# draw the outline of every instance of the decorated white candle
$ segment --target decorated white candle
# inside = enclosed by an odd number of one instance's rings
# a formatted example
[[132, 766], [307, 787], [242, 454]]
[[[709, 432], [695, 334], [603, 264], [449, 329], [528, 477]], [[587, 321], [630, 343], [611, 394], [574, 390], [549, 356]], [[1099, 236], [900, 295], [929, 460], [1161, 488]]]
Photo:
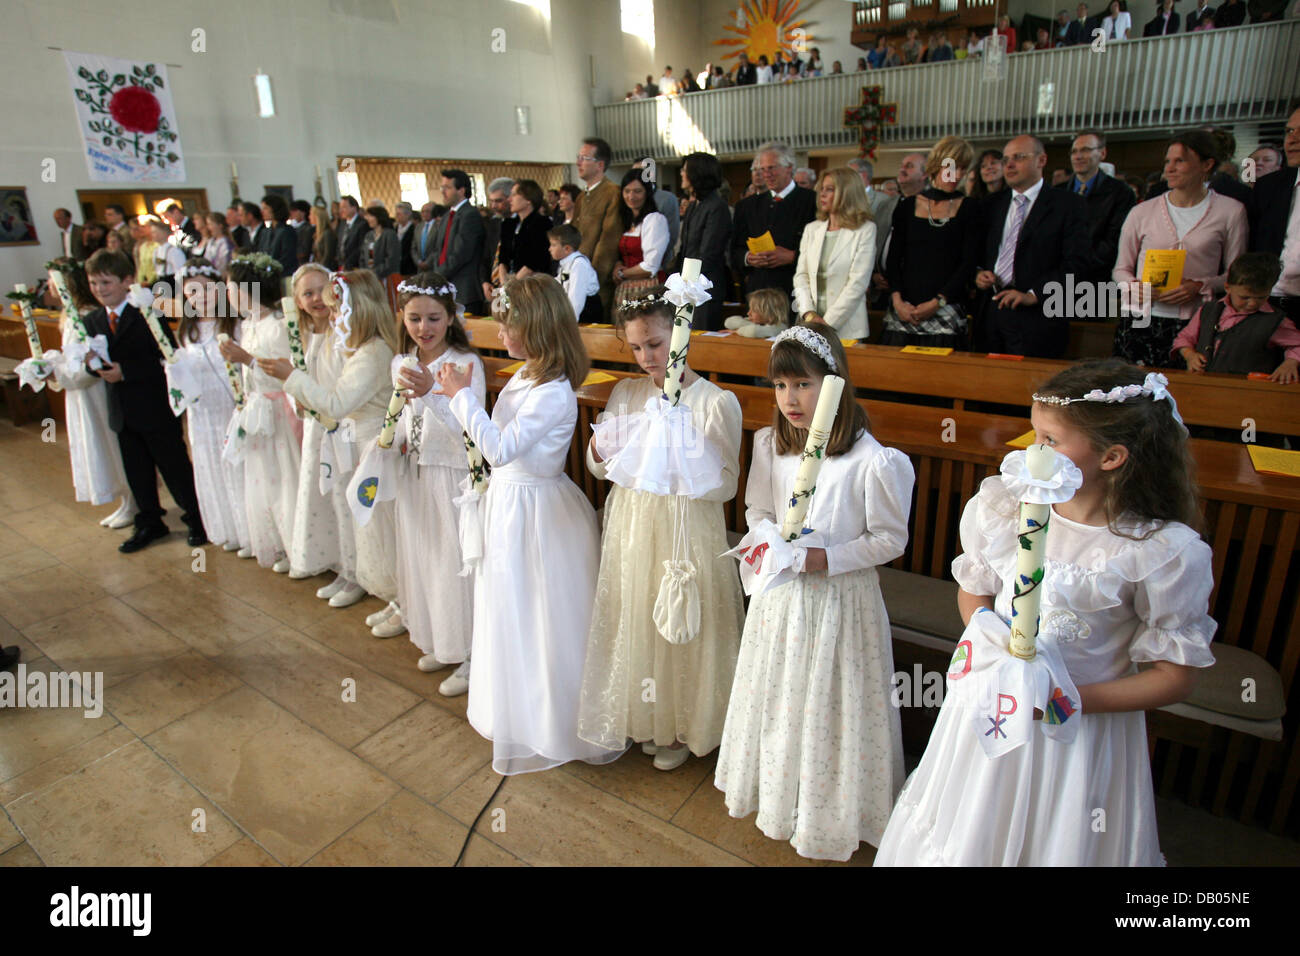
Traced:
[[[480, 451], [468, 432], [462, 432], [473, 491], [481, 495], [485, 494], [488, 488], [490, 468], [485, 461]], [[468, 366], [458, 365], [457, 370], [463, 374]]]
[[406, 402], [405, 392], [407, 388], [398, 381], [398, 375], [402, 369], [414, 369], [419, 368], [419, 359], [409, 354], [403, 360], [394, 376], [394, 388], [383, 423], [378, 442], [379, 446], [386, 449], [391, 447], [393, 442], [397, 423]]
[[[239, 371], [232, 362], [226, 361], [225, 364], [236, 408], [242, 408], [245, 400], [242, 379]], [[220, 343], [230, 342], [230, 336], [224, 332], [218, 334], [217, 338]]]
[[305, 355], [303, 347], [299, 315], [295, 300], [291, 295], [281, 298], [281, 307], [285, 317], [292, 363], [296, 369], [306, 371]]
[[[663, 384], [664, 395], [673, 407], [679, 403], [681, 394], [681, 385], [687, 366], [686, 362], [691, 333], [691, 324], [694, 308], [693, 304], [687, 303], [678, 307], [674, 316], [668, 361]], [[684, 281], [691, 282], [697, 280], [700, 275], [702, 262], [698, 259], [685, 258], [682, 265], [681, 276]]]
[[[175, 350], [164, 330], [159, 315], [151, 304], [142, 310], [148, 326], [166, 361], [170, 363], [175, 360]], [[140, 294], [142, 290], [141, 286], [133, 283], [130, 288], [133, 297]]]
[[[38, 330], [34, 320], [29, 302], [25, 297], [19, 300], [20, 311], [28, 339], [31, 357], [38, 360], [42, 359], [44, 352], [40, 342]], [[22, 283], [14, 285], [15, 291], [24, 295], [28, 292], [28, 287]]]
[[[86, 342], [89, 336], [79, 312], [76, 307], [62, 271], [56, 269], [52, 269], [47, 272], [49, 280], [60, 300], [65, 319], [73, 330], [79, 342]], [[103, 363], [99, 356], [91, 352], [88, 357], [87, 362], [89, 369], [96, 370], [102, 368]]]
[[801, 536], [824, 456], [824, 451], [834, 424], [845, 382], [843, 378], [828, 374], [823, 380], [814, 414], [796, 473], [790, 501], [782, 526], [782, 537], [789, 542]]
[[[1021, 501], [1017, 529], [1019, 546], [1017, 550], [1016, 577], [1014, 582], [1010, 628], [1010, 650], [1014, 657], [1032, 661], [1036, 655], [1036, 639], [1038, 631], [1047, 532], [1051, 513], [1051, 504], [1033, 504]], [[1030, 477], [1044, 481], [1054, 473], [1056, 451], [1045, 445], [1031, 445], [1026, 450], [1025, 460]]]

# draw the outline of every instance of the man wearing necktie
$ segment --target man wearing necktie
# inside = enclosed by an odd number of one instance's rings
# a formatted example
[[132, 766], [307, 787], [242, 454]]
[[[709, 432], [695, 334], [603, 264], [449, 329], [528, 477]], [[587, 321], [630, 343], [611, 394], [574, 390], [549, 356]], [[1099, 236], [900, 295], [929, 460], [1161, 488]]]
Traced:
[[420, 264], [421, 270], [433, 269], [448, 279], [456, 287], [455, 300], [465, 306], [467, 312], [482, 315], [485, 310], [478, 279], [485, 240], [483, 218], [469, 200], [473, 188], [467, 172], [457, 169], [441, 170], [442, 179], [441, 192], [448, 210], [431, 231], [425, 253]]
[[1067, 189], [1045, 189], [1042, 176], [1047, 159], [1044, 147], [1036, 137], [1025, 135], [1011, 140], [1004, 149], [1004, 176], [1007, 188], [996, 193], [986, 205], [984, 261], [994, 265], [977, 271], [976, 287], [991, 293], [983, 317], [981, 347], [991, 352], [1050, 358], [1062, 358], [1069, 343], [1069, 317], [1044, 315], [1043, 304], [1055, 282], [1064, 288], [1067, 274], [1082, 275], [1089, 265], [1086, 206], [1081, 198]]
[[415, 247], [413, 255], [416, 263], [417, 271], [422, 271], [428, 268], [429, 251], [432, 247], [432, 239], [435, 229], [435, 204], [431, 201], [424, 204], [420, 211], [421, 219], [415, 239]]
[[[1117, 258], [1119, 241], [1124, 221], [1136, 202], [1133, 192], [1126, 184], [1106, 174], [1100, 165], [1106, 159], [1106, 139], [1100, 131], [1088, 130], [1075, 137], [1070, 152], [1073, 176], [1057, 188], [1073, 192], [1085, 200], [1090, 241], [1089, 267], [1075, 280], [1101, 283], [1109, 281]], [[1105, 319], [1118, 317], [1097, 314], [1081, 318]], [[1096, 302], [1111, 301], [1111, 297], [1099, 297]]]
[[[793, 151], [783, 142], [768, 142], [759, 148], [753, 167], [762, 178], [767, 189], [743, 199], [736, 205], [730, 251], [732, 274], [743, 278], [743, 294], [764, 288], [779, 288], [792, 298], [796, 258], [804, 227], [816, 218], [816, 193], [796, 185], [793, 178], [795, 163]], [[749, 252], [748, 239], [760, 237], [769, 232], [776, 248], [765, 252]]]

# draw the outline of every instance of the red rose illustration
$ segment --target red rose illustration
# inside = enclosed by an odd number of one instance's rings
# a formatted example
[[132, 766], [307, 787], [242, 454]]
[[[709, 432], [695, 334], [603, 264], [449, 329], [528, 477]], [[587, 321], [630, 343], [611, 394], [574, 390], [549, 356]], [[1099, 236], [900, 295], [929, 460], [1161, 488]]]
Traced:
[[127, 131], [150, 134], [157, 132], [161, 111], [161, 107], [157, 98], [152, 92], [140, 86], [128, 85], [114, 93], [109, 102], [109, 110], [112, 117]]

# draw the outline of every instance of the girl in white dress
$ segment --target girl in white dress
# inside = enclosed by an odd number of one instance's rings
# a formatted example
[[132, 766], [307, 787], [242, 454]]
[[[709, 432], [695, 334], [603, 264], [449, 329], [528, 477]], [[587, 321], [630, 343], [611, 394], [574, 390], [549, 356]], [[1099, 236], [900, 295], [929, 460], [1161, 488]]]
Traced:
[[782, 523], [824, 376], [831, 373], [847, 380], [805, 523], [822, 547], [808, 547], [800, 574], [751, 598], [714, 779], [733, 818], [757, 811], [756, 825], [770, 838], [788, 840], [801, 857], [847, 861], [863, 841], [878, 843], [904, 775], [900, 719], [890, 700], [893, 668], [891, 632], [875, 568], [904, 554], [914, 477], [909, 459], [900, 451], [880, 445], [868, 430], [867, 416], [855, 399], [843, 347], [831, 326], [815, 323], [791, 328], [774, 339], [768, 374], [775, 386], [775, 424], [756, 433], [746, 492], [746, 517], [752, 529], [761, 519]]
[[[302, 422], [303, 441], [292, 537], [289, 550], [290, 578], [300, 579], [339, 569], [339, 530], [331, 495], [321, 492], [321, 449], [326, 430], [317, 418], [296, 403], [295, 411]], [[330, 308], [323, 299], [323, 293], [330, 281], [329, 271], [319, 264], [308, 263], [294, 273], [292, 289], [298, 311], [307, 373], [325, 386], [332, 386], [338, 367], [332, 345]], [[329, 598], [346, 587], [347, 581], [337, 573], [334, 581], [318, 590], [318, 595]]]
[[300, 464], [301, 426], [279, 381], [266, 374], [254, 360], [289, 356], [289, 342], [283, 315], [277, 308], [281, 283], [281, 265], [263, 252], [234, 256], [227, 272], [227, 296], [242, 319], [238, 344], [232, 340], [218, 345], [223, 359], [242, 366], [245, 406], [238, 414], [244, 431], [244, 495], [251, 549], [259, 564], [283, 574], [289, 570], [288, 547], [291, 540]]
[[331, 493], [338, 530], [340, 574], [349, 584], [329, 598], [332, 607], [345, 607], [357, 602], [367, 592], [389, 603], [381, 618], [375, 614], [367, 624], [377, 624], [400, 614], [396, 609], [396, 540], [391, 501], [376, 505], [369, 523], [358, 528], [346, 498], [347, 485], [363, 452], [377, 440], [392, 392], [390, 365], [398, 345], [397, 324], [383, 286], [369, 269], [339, 273], [324, 291], [324, 300], [334, 313], [333, 346], [343, 360], [331, 384], [324, 384], [285, 360], [260, 362], [264, 373], [282, 381], [286, 392], [304, 406], [339, 422], [339, 427], [324, 440], [333, 442], [333, 481]]
[[[623, 748], [628, 738], [641, 744], [659, 770], [675, 770], [692, 753], [703, 757], [719, 745], [745, 616], [735, 561], [721, 555], [728, 549], [722, 504], [736, 495], [743, 416], [736, 395], [685, 369], [681, 404], [687, 407], [697, 434], [711, 445], [723, 463], [720, 487], [686, 503], [687, 553], [696, 570], [701, 617], [698, 635], [685, 644], [670, 644], [658, 631], [653, 616], [665, 562], [673, 557], [680, 498], [614, 485], [605, 503], [601, 563], [587, 647], [578, 730], [583, 739], [610, 749]], [[660, 287], [647, 290], [615, 312], [616, 323], [646, 377], [622, 379], [613, 389], [602, 417], [643, 414], [647, 401], [662, 394], [675, 309]], [[596, 478], [605, 479], [607, 470], [592, 441], [587, 444], [587, 465]], [[645, 695], [647, 677], [653, 680], [654, 695]]]
[[[445, 363], [473, 366], [470, 390], [480, 407], [485, 403], [484, 365], [470, 344], [458, 314], [454, 287], [442, 274], [430, 271], [415, 275], [398, 286], [398, 302], [403, 318], [403, 351], [417, 356], [421, 368], [401, 371], [400, 380], [409, 389], [394, 445], [404, 453], [398, 470], [395, 502], [398, 604], [411, 640], [423, 653], [417, 665], [421, 671], [431, 672], [468, 661], [472, 637], [473, 577], [459, 575], [462, 565], [455, 498], [462, 493], [461, 482], [470, 475], [462, 428], [451, 411], [448, 396], [433, 390], [438, 369]], [[391, 372], [396, 375], [404, 355], [394, 356]]]
[[250, 546], [243, 485], [243, 469], [224, 460], [223, 451], [227, 428], [234, 410], [234, 399], [217, 338], [220, 333], [236, 335], [236, 318], [224, 298], [220, 272], [205, 258], [190, 258], [183, 269], [185, 306], [178, 328], [175, 367], [199, 388], [199, 399], [186, 410], [187, 429], [197, 497], [208, 540], [230, 552]]
[[[99, 522], [104, 526], [116, 529], [131, 526], [137, 509], [127, 486], [117, 437], [108, 424], [106, 385], [101, 378], [88, 372], [83, 361], [67, 361], [69, 346], [79, 341], [72, 324], [65, 314], [60, 323], [64, 361], [51, 364], [51, 374], [65, 393], [65, 425], [76, 499], [99, 507], [121, 497], [120, 508]], [[53, 265], [62, 271], [75, 305], [83, 316], [98, 307], [90, 292], [84, 270], [72, 259], [58, 258]]]
[[474, 665], [469, 687], [468, 718], [478, 732], [494, 742], [493, 769], [502, 775], [544, 770], [578, 758], [599, 763], [618, 758], [624, 749], [609, 751], [579, 739], [577, 732], [578, 703], [599, 557], [599, 537], [592, 505], [563, 472], [577, 420], [576, 389], [583, 381], [589, 365], [572, 307], [561, 286], [549, 276], [537, 275], [509, 282], [501, 301], [505, 311], [499, 335], [509, 355], [526, 362], [500, 392], [490, 418], [471, 391], [474, 369], [462, 372], [449, 362], [438, 370], [438, 383], [451, 400], [451, 410], [492, 468], [491, 482], [483, 502], [483, 559], [475, 581], [472, 654]]
[[[1216, 626], [1206, 611], [1212, 586], [1211, 549], [1197, 534], [1198, 508], [1185, 434], [1163, 377], [1113, 359], [1081, 363], [1055, 376], [1035, 394], [1031, 416], [1037, 438], [1071, 460], [1082, 472], [1083, 484], [1071, 500], [1054, 506], [1047, 538], [1038, 643], [1055, 645], [1079, 693], [1077, 737], [1066, 743], [1033, 731], [1028, 742], [995, 758], [986, 757], [970, 724], [970, 710], [949, 699], [942, 708], [923, 758], [902, 791], [876, 857], [876, 865], [1041, 866], [1161, 866], [1144, 712], [1184, 699], [1193, 687], [1194, 669], [1215, 663], [1209, 645]], [[994, 614], [1008, 622], [1016, 563], [1018, 502], [997, 475], [986, 479], [963, 513], [960, 530], [964, 552], [952, 563], [963, 620]]]

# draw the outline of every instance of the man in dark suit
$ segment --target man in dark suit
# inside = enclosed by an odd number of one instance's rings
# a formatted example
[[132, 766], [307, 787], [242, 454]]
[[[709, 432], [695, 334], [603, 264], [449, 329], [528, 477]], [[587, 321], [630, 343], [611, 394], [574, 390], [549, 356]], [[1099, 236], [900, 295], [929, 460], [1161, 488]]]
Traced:
[[398, 237], [401, 254], [399, 272], [406, 277], [416, 273], [416, 266], [413, 254], [413, 242], [416, 232], [413, 208], [409, 202], [398, 202], [395, 208], [395, 227]]
[[1067, 274], [1082, 275], [1089, 267], [1089, 242], [1086, 204], [1069, 190], [1045, 188], [1042, 176], [1047, 159], [1042, 142], [1028, 134], [1011, 140], [1004, 150], [1004, 176], [1006, 188], [993, 195], [984, 206], [986, 241], [982, 252], [983, 266], [975, 277], [978, 289], [991, 292], [984, 316], [984, 347], [991, 352], [1050, 358], [1062, 358], [1069, 343], [1069, 317], [1044, 315], [1043, 304], [1054, 282], [1064, 288]]
[[755, 85], [757, 82], [757, 74], [756, 67], [749, 61], [747, 53], [741, 52], [739, 55], [739, 61], [736, 67], [735, 82], [735, 86]]
[[[1173, 10], [1175, 0], [1163, 0], [1155, 16], [1145, 26], [1143, 32], [1143, 38], [1171, 35], [1179, 33], [1180, 15]], [[1193, 29], [1197, 25], [1189, 20], [1187, 30]]]
[[84, 259], [83, 226], [72, 223], [72, 213], [65, 208], [59, 208], [54, 211], [53, 217], [60, 232], [60, 255], [79, 260]]
[[112, 231], [117, 234], [122, 245], [122, 249], [128, 256], [132, 255], [134, 243], [132, 239], [125, 209], [121, 204], [108, 204], [105, 208], [105, 221]]
[[340, 199], [340, 219], [338, 231], [338, 261], [340, 270], [352, 270], [360, 267], [364, 238], [368, 227], [360, 212], [359, 204], [353, 196], [347, 195]]
[[1215, 8], [1211, 6], [1207, 0], [1199, 0], [1194, 10], [1188, 12], [1184, 28], [1184, 32], [1192, 32], [1200, 23], [1203, 17], [1207, 15], [1213, 20], [1216, 13]]
[[454, 285], [456, 301], [464, 305], [469, 313], [484, 315], [484, 304], [480, 292], [479, 278], [485, 240], [483, 218], [469, 200], [473, 188], [468, 174], [458, 169], [443, 169], [442, 174], [442, 197], [449, 210], [435, 226], [432, 248], [422, 268], [436, 269]]
[[488, 205], [491, 213], [483, 217], [485, 237], [484, 253], [480, 273], [480, 287], [483, 291], [484, 301], [489, 303], [492, 296], [492, 276], [497, 262], [503, 224], [510, 215], [510, 206], [509, 197], [514, 186], [514, 180], [507, 177], [499, 177], [488, 185]]
[[202, 239], [197, 227], [193, 222], [184, 212], [183, 208], [177, 203], [173, 203], [164, 211], [164, 217], [171, 226], [173, 235], [173, 244], [177, 245], [189, 253]]
[[233, 246], [236, 251], [243, 249], [251, 248], [248, 229], [243, 225], [243, 213], [242, 204], [233, 203], [226, 210], [225, 216], [230, 236]]
[[260, 205], [248, 201], [241, 203], [240, 212], [242, 221], [248, 234], [246, 245], [250, 251], [255, 252], [269, 253], [270, 235], [270, 229], [267, 225]]
[[[1092, 42], [1092, 30], [1095, 22], [1088, 16], [1088, 6], [1084, 3], [1079, 3], [1077, 9], [1075, 18], [1070, 23], [1066, 32], [1066, 46], [1088, 44]], [[1014, 51], [1008, 50], [1008, 54]]]
[[[1126, 217], [1136, 202], [1133, 192], [1127, 185], [1106, 174], [1099, 166], [1106, 156], [1106, 139], [1100, 131], [1088, 130], [1074, 138], [1070, 152], [1073, 176], [1058, 187], [1081, 196], [1086, 202], [1091, 244], [1089, 266], [1076, 280], [1100, 283], [1109, 281], [1117, 258], [1119, 237]], [[1114, 318], [1100, 315], [1095, 318]]]
[[420, 221], [414, 224], [411, 254], [416, 273], [422, 271], [424, 262], [428, 261], [431, 252], [434, 248], [434, 234], [436, 226], [435, 204], [431, 201], [425, 203], [420, 209]]
[[[91, 291], [102, 306], [84, 319], [90, 335], [106, 335], [111, 362], [96, 372], [107, 384], [109, 425], [117, 434], [126, 478], [138, 508], [134, 534], [118, 548], [123, 554], [137, 551], [168, 534], [158, 496], [157, 479], [159, 472], [180, 509], [182, 521], [189, 526], [188, 544], [196, 548], [207, 542], [199, 510], [192, 472], [179, 418], [171, 411], [161, 352], [143, 314], [127, 300], [134, 269], [129, 258], [120, 252], [102, 250], [90, 257], [85, 267]], [[165, 334], [175, 344], [170, 329], [163, 323]]]
[[280, 263], [283, 277], [292, 277], [297, 268], [297, 237], [292, 227], [288, 225], [289, 209], [287, 202], [279, 195], [269, 194], [264, 196], [259, 211], [269, 225], [263, 228], [266, 235], [263, 251]]
[[1271, 302], [1295, 322], [1300, 323], [1300, 101], [1293, 104], [1286, 126], [1283, 148], [1288, 165], [1259, 179], [1252, 190], [1252, 199], [1247, 208], [1250, 216], [1249, 251], [1270, 253], [1281, 259], [1282, 273], [1272, 291]]
[[[730, 255], [731, 274], [742, 277], [742, 290], [744, 294], [763, 288], [779, 288], [792, 297], [794, 271], [804, 227], [816, 218], [817, 200], [814, 191], [794, 185], [793, 174], [795, 164], [792, 151], [785, 143], [769, 142], [760, 147], [756, 156], [756, 168], [764, 177], [768, 189], [740, 201], [735, 208]], [[770, 251], [755, 253], [748, 250], [748, 239], [760, 237], [769, 232], [776, 248]]]
[[299, 199], [290, 204], [290, 214], [289, 225], [295, 232], [296, 253], [298, 265], [304, 264], [310, 260], [315, 237], [315, 227], [310, 223], [309, 218], [311, 207], [307, 201]]

